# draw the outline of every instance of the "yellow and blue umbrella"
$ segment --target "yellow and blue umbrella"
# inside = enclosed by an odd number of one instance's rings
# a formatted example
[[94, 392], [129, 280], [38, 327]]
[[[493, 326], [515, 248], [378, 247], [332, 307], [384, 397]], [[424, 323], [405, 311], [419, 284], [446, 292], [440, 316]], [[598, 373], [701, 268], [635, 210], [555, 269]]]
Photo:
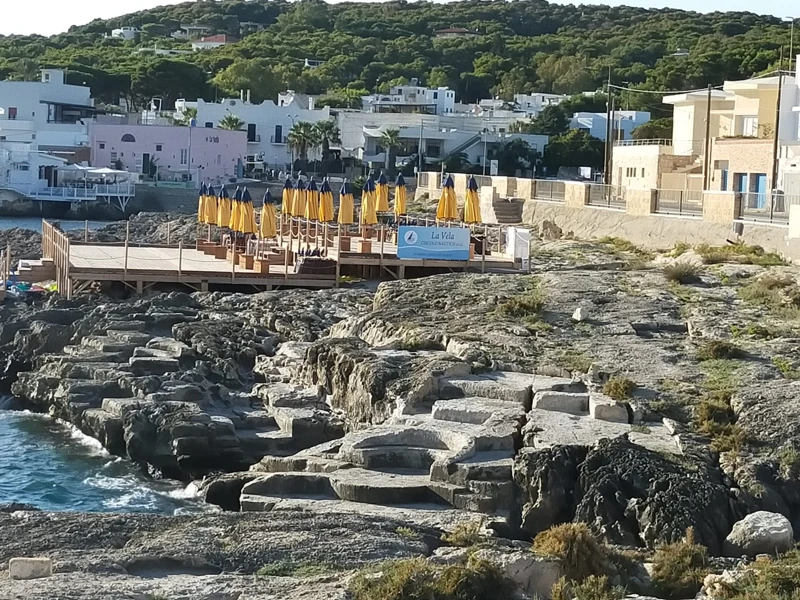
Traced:
[[309, 221], [317, 221], [319, 217], [318, 213], [319, 201], [319, 191], [313, 177], [308, 180], [306, 195], [306, 199], [304, 215], [305, 219]]
[[320, 190], [320, 198], [318, 219], [322, 222], [329, 222], [334, 220], [333, 193], [329, 181], [326, 177], [322, 183]]
[[340, 191], [339, 204], [338, 223], [346, 225], [353, 224], [354, 222], [354, 201], [352, 189], [349, 182], [345, 180]]
[[464, 212], [464, 223], [481, 223], [481, 218], [480, 201], [478, 191], [479, 188], [476, 180], [474, 176], [470, 176], [467, 185]]
[[244, 234], [255, 234], [258, 229], [255, 216], [253, 201], [248, 189], [245, 187], [242, 192], [241, 199], [241, 209], [240, 216], [239, 231]]
[[283, 189], [281, 198], [282, 200], [281, 213], [285, 215], [292, 215], [292, 206], [294, 198], [294, 188], [291, 177], [287, 177]]
[[212, 224], [217, 224], [218, 200], [214, 189], [210, 184], [206, 186], [206, 193], [204, 205], [204, 211], [205, 215], [204, 222], [211, 225]]
[[262, 239], [266, 239], [276, 237], [276, 219], [275, 206], [276, 202], [273, 200], [269, 189], [267, 189], [264, 196], [261, 214], [261, 221], [259, 229], [259, 237]]
[[383, 172], [381, 172], [376, 184], [376, 212], [389, 212], [389, 191], [387, 179]]
[[376, 185], [370, 174], [370, 177], [365, 181], [362, 193], [362, 197], [361, 204], [362, 208], [361, 219], [361, 223], [367, 225], [372, 225], [377, 224], [378, 221], [376, 209]]
[[199, 194], [198, 213], [198, 222], [203, 223], [207, 223], [206, 218], [206, 202], [207, 188], [205, 182], [201, 186]]
[[443, 183], [442, 194], [437, 209], [436, 219], [441, 220], [454, 220], [458, 218], [457, 211], [455, 190], [454, 189], [454, 182], [452, 176], [448, 175]]
[[395, 184], [395, 189], [394, 212], [395, 216], [398, 217], [406, 214], [406, 183], [402, 174], [398, 174]]
[[297, 217], [301, 217], [305, 214], [306, 194], [306, 189], [305, 184], [302, 179], [298, 179], [295, 187], [292, 205], [291, 214]]
[[218, 212], [216, 221], [219, 226], [224, 227], [228, 227], [230, 222], [232, 210], [232, 204], [231, 199], [227, 190], [223, 185], [219, 191], [217, 204]]
[[241, 188], [237, 186], [232, 198], [232, 206], [231, 213], [228, 225], [231, 230], [235, 232], [240, 232], [242, 205], [242, 192]]

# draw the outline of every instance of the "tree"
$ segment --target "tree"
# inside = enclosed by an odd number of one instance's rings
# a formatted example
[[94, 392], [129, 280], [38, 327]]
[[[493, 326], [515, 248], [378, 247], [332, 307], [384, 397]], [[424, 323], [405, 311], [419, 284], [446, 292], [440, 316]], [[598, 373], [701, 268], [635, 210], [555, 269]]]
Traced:
[[341, 133], [339, 128], [333, 120], [323, 120], [315, 123], [314, 128], [317, 139], [321, 148], [322, 160], [325, 161], [329, 158], [331, 144], [341, 144]]
[[559, 105], [554, 106], [546, 106], [530, 123], [523, 125], [521, 129], [525, 133], [538, 134], [551, 136], [555, 136], [563, 134], [567, 132], [569, 127], [569, 119], [563, 108]]
[[314, 151], [320, 144], [316, 129], [313, 123], [301, 121], [294, 124], [287, 136], [287, 141], [289, 146], [300, 160], [307, 161], [309, 153]]
[[265, 59], [247, 59], [237, 58], [234, 62], [222, 70], [213, 78], [212, 83], [223, 93], [233, 97], [238, 97], [241, 90], [249, 90], [251, 97], [251, 102], [260, 103], [266, 100], [275, 99], [279, 93], [285, 89], [282, 81], [272, 70], [273, 62]]
[[245, 123], [244, 121], [235, 115], [234, 116], [229, 110], [226, 115], [220, 120], [219, 124], [219, 128], [227, 130], [236, 131], [240, 130], [244, 127]]
[[586, 131], [575, 129], [565, 134], [551, 138], [546, 146], [542, 163], [546, 167], [549, 173], [556, 173], [560, 167], [590, 167], [594, 169], [601, 169], [604, 161], [605, 144], [602, 140], [593, 137]]
[[[197, 108], [186, 108], [182, 113], [181, 117], [173, 120], [175, 125], [188, 126], [190, 125], [192, 121], [197, 119]], [[223, 120], [229, 116], [233, 117], [233, 115], [228, 114]], [[236, 128], [240, 130], [241, 126]]]
[[39, 65], [38, 61], [32, 59], [22, 58], [13, 63], [12, 68], [12, 79], [20, 81], [35, 81], [38, 79], [39, 71]]
[[386, 162], [387, 170], [390, 176], [394, 174], [396, 163], [396, 150], [401, 146], [400, 133], [399, 129], [390, 128], [383, 130], [379, 138], [379, 145], [385, 150], [387, 154]]
[[445, 170], [450, 173], [462, 172], [465, 168], [471, 164], [468, 156], [466, 152], [459, 152], [448, 155], [444, 162]]
[[530, 169], [534, 169], [540, 155], [537, 151], [533, 150], [527, 142], [520, 138], [515, 138], [508, 142], [498, 145], [492, 147], [489, 152], [489, 159], [498, 161], [498, 174], [508, 176], [515, 176], [517, 171]]
[[645, 123], [633, 129], [632, 136], [635, 139], [672, 139], [673, 118], [667, 118], [655, 119]]

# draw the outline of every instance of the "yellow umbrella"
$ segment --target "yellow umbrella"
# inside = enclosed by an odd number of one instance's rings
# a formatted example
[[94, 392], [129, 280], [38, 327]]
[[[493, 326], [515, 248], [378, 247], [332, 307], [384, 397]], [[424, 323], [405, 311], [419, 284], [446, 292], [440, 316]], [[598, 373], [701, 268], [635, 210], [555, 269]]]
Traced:
[[211, 185], [208, 185], [206, 189], [206, 193], [204, 205], [204, 209], [205, 217], [204, 222], [208, 224], [217, 224], [218, 208], [218, 200], [215, 191]]
[[333, 194], [329, 182], [327, 178], [323, 182], [320, 191], [319, 213], [318, 216], [320, 222], [329, 222], [334, 220]]
[[292, 205], [294, 197], [294, 187], [291, 178], [287, 176], [281, 196], [282, 201], [281, 212], [285, 215], [292, 215]]
[[232, 210], [231, 205], [231, 200], [226, 188], [223, 185], [220, 189], [218, 197], [218, 207], [217, 224], [222, 227], [228, 227], [230, 222], [231, 214]]
[[205, 183], [203, 183], [200, 190], [198, 208], [198, 222], [203, 223], [207, 223], [206, 218], [206, 199], [207, 189]]
[[477, 182], [473, 176], [470, 176], [467, 186], [464, 211], [464, 223], [481, 223], [481, 218], [480, 201], [478, 193], [478, 186]]
[[443, 184], [442, 194], [438, 205], [436, 218], [439, 220], [453, 220], [457, 219], [457, 211], [454, 184], [452, 177], [448, 175]]
[[231, 230], [235, 232], [241, 232], [241, 217], [242, 205], [241, 201], [242, 197], [242, 190], [237, 186], [232, 199], [232, 208], [228, 225]]
[[362, 194], [362, 204], [361, 223], [367, 225], [372, 225], [377, 224], [378, 221], [376, 209], [376, 185], [371, 175], [365, 183]]
[[276, 221], [275, 206], [269, 190], [268, 188], [264, 196], [261, 214], [261, 221], [259, 231], [259, 237], [263, 239], [273, 238], [276, 237]]
[[376, 212], [389, 212], [389, 193], [388, 182], [383, 172], [381, 172], [376, 185]]
[[304, 215], [305, 211], [306, 197], [306, 192], [305, 183], [299, 178], [295, 187], [294, 198], [292, 204], [291, 214], [294, 216], [300, 217]]
[[306, 198], [304, 216], [307, 221], [317, 221], [319, 218], [318, 212], [319, 202], [319, 192], [315, 182], [312, 177], [308, 183], [306, 194]]
[[349, 182], [344, 181], [340, 192], [339, 201], [338, 223], [346, 225], [354, 223], [354, 206], [353, 193]]
[[259, 230], [256, 222], [253, 201], [248, 189], [245, 187], [241, 195], [241, 205], [239, 231], [244, 234], [254, 234]]
[[406, 214], [406, 184], [402, 175], [403, 174], [399, 174], [396, 180], [394, 208], [394, 212], [396, 217]]

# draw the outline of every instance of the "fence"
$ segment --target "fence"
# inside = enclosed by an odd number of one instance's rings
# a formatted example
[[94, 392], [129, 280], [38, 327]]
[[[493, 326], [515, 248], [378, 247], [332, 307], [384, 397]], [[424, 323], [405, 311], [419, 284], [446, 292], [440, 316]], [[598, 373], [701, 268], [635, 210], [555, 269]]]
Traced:
[[656, 189], [655, 213], [660, 214], [667, 214], [691, 217], [702, 217], [703, 209], [703, 192], [698, 190], [666, 190]]
[[42, 254], [43, 258], [53, 260], [56, 271], [57, 286], [59, 293], [71, 298], [70, 265], [70, 241], [65, 233], [44, 219], [42, 222]]
[[738, 219], [748, 221], [788, 225], [790, 205], [800, 204], [800, 196], [792, 195], [786, 195], [781, 192], [763, 193], [751, 192], [737, 194], [739, 209]]
[[626, 192], [626, 188], [617, 185], [595, 184], [589, 184], [588, 204], [592, 206], [598, 206], [622, 210], [626, 210], [627, 206]]
[[565, 181], [547, 180], [534, 180], [535, 186], [535, 199], [543, 200], [547, 200], [559, 202], [563, 202], [565, 198]]

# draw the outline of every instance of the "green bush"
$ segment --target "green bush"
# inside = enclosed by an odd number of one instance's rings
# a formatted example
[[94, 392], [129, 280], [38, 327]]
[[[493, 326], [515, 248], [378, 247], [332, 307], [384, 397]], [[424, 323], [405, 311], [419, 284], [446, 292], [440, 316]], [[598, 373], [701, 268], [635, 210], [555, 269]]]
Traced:
[[475, 545], [480, 542], [483, 538], [480, 532], [482, 525], [481, 521], [471, 521], [471, 522], [459, 524], [451, 533], [442, 535], [442, 541], [450, 545], [460, 547], [469, 547]]
[[478, 560], [472, 557], [466, 566], [460, 565], [439, 566], [428, 563], [424, 558], [407, 559], [388, 562], [378, 567], [362, 570], [351, 580], [350, 589], [354, 600], [507, 600], [512, 597], [515, 587], [500, 571], [495, 565], [485, 561]]
[[698, 349], [697, 356], [698, 360], [703, 361], [713, 360], [742, 358], [744, 355], [740, 348], [733, 343], [725, 340], [712, 340], [705, 343]]
[[631, 397], [632, 393], [636, 388], [636, 384], [628, 378], [614, 376], [609, 379], [603, 387], [603, 393], [615, 400], [619, 401], [623, 401]]
[[735, 451], [741, 448], [746, 441], [744, 432], [737, 423], [737, 417], [731, 406], [731, 397], [729, 392], [709, 392], [701, 401], [695, 409], [694, 422], [697, 430], [711, 437], [712, 448], [719, 452]]
[[726, 585], [720, 597], [726, 600], [800, 600], [800, 552], [794, 550], [775, 559], [757, 560], [748, 570], [744, 576], [738, 579], [732, 584]]
[[652, 580], [655, 587], [667, 600], [682, 600], [696, 595], [702, 585], [703, 579], [709, 572], [707, 565], [707, 549], [703, 546], [695, 543], [693, 530], [688, 528], [685, 540], [676, 543], [664, 545], [657, 548], [653, 559]]
[[538, 534], [535, 539], [533, 549], [535, 553], [558, 558], [561, 562], [564, 575], [568, 581], [581, 582], [588, 577], [594, 575], [600, 576], [608, 574], [610, 567], [609, 556], [606, 549], [584, 523], [565, 523], [551, 528]]
[[700, 269], [695, 265], [689, 262], [683, 261], [679, 261], [666, 266], [663, 268], [663, 272], [668, 281], [683, 284], [689, 283], [697, 280], [700, 272]]
[[731, 263], [748, 264], [752, 264], [764, 266], [774, 266], [787, 264], [777, 253], [768, 253], [760, 246], [741, 244], [734, 244], [723, 246], [711, 246], [704, 244], [696, 248], [697, 253], [701, 255], [707, 264]]
[[256, 572], [256, 576], [261, 577], [295, 577], [299, 578], [308, 577], [312, 577], [327, 574], [338, 569], [332, 565], [321, 563], [303, 562], [297, 563], [290, 561], [278, 561], [274, 563], [265, 564]]

